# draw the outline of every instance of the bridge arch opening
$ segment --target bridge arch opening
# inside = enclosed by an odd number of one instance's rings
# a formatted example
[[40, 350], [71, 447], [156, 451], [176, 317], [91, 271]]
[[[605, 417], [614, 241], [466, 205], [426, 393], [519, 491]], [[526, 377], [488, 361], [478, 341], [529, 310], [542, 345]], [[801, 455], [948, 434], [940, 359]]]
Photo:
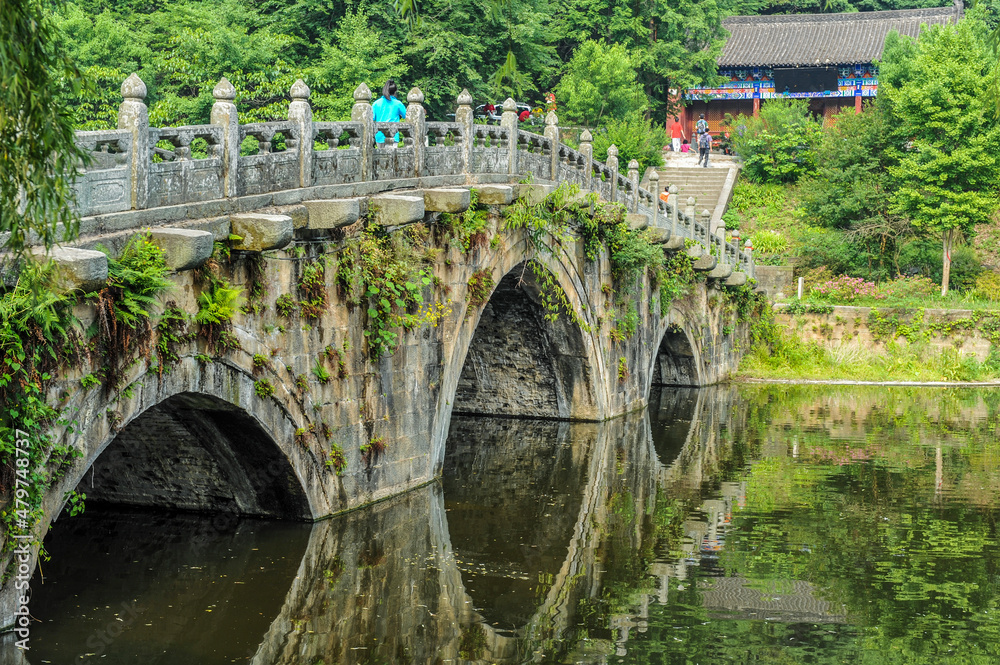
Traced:
[[453, 408], [454, 414], [469, 414], [591, 420], [596, 404], [590, 367], [583, 333], [564, 311], [555, 321], [546, 320], [546, 311], [541, 302], [541, 288], [529, 263], [521, 262], [502, 277], [484, 308], [467, 354], [458, 383]]
[[671, 325], [661, 339], [654, 364], [651, 385], [668, 386], [691, 386], [695, 387], [704, 385], [698, 354], [687, 333], [679, 326]]
[[194, 393], [179, 393], [149, 408], [125, 426], [100, 454], [82, 477], [76, 489], [85, 494], [88, 506], [127, 506], [168, 510], [222, 513], [310, 521], [311, 515], [306, 494], [289, 461], [272, 437], [244, 410], [213, 396]]

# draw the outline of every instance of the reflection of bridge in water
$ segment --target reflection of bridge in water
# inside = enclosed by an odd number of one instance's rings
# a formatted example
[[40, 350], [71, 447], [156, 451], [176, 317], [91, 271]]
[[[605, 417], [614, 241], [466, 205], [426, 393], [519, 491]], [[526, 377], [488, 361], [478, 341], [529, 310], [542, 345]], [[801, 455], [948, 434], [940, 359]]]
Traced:
[[[292, 589], [253, 662], [259, 664], [362, 661], [367, 658], [419, 662], [462, 660], [519, 663], [555, 648], [556, 641], [569, 636], [580, 599], [597, 599], [601, 594], [611, 515], [627, 504], [637, 515], [622, 537], [637, 551], [643, 538], [643, 518], [651, 516], [659, 489], [699, 498], [730, 452], [735, 391], [727, 388], [663, 390], [647, 411], [601, 424], [455, 417], [449, 439], [442, 489], [436, 484], [339, 520], [318, 525]], [[721, 500], [706, 500], [701, 508], [707, 519], [685, 522], [687, 549], [693, 557], [704, 541], [720, 540], [729, 505], [740, 496], [740, 485], [728, 483]], [[644, 608], [657, 599], [665, 602], [671, 578], [685, 579], [685, 561], [652, 565], [662, 584], [654, 595], [639, 595], [638, 617], [613, 617], [621, 649], [630, 627], [640, 627]], [[377, 557], [375, 566], [350, 566], [350, 561], [364, 562], [366, 549], [396, 555]], [[324, 571], [344, 566], [334, 584], [324, 583]]]
[[[611, 616], [617, 651], [623, 654], [632, 630], [642, 630], [651, 603], [667, 603], [672, 585], [689, 583], [689, 566], [711, 558], [724, 543], [726, 525], [743, 496], [741, 483], [715, 483], [724, 464], [744, 465], [744, 460], [733, 459], [732, 432], [742, 428], [734, 388], [655, 390], [648, 410], [604, 423], [454, 417], [449, 438], [443, 480], [373, 506], [314, 525], [287, 593], [250, 662], [259, 665], [370, 662], [447, 662], [454, 659], [518, 663], [559, 648], [557, 641], [572, 637], [579, 601], [600, 598], [611, 547], [640, 550], [659, 492], [683, 498], [699, 508], [684, 521], [683, 556], [678, 559], [661, 552], [647, 572], [656, 578], [654, 591], [638, 593], [635, 614]], [[738, 579], [717, 578], [702, 591], [710, 615], [751, 618], [762, 612], [773, 618], [837, 620], [805, 583], [793, 583], [778, 603], [747, 587]], [[192, 617], [202, 612], [195, 599], [176, 610]], [[637, 589], [649, 589], [648, 580], [635, 580]], [[162, 662], [151, 653], [145, 665]]]

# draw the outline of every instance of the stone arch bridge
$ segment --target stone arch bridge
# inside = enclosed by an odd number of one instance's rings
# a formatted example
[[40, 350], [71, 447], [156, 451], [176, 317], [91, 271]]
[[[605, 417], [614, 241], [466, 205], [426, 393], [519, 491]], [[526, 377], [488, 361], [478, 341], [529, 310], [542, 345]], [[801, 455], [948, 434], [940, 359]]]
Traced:
[[[459, 95], [455, 122], [426, 122], [420, 90], [410, 90], [406, 123], [375, 123], [367, 86], [358, 86], [350, 122], [314, 122], [304, 82], [292, 86], [288, 121], [239, 125], [231, 84], [219, 81], [210, 125], [150, 129], [143, 83], [133, 74], [123, 85], [118, 130], [78, 133], [77, 141], [95, 156], [75, 185], [82, 229], [77, 243], [53, 251], [66, 288], [94, 289], [107, 279], [107, 255], [92, 249], [99, 243], [114, 251], [137, 233], [146, 233], [163, 249], [171, 274], [170, 306], [192, 316], [207, 285], [200, 270], [218, 242], [231, 247], [235, 261], [223, 270], [236, 286], [267, 285], [259, 308], [235, 316], [231, 348], [214, 354], [191, 321], [178, 334], [174, 362], [140, 360], [130, 365], [121, 390], [110, 392], [80, 382], [100, 367], [65, 368], [48, 389], [68, 425], [53, 425], [54, 438], [81, 454], [47, 490], [35, 532], [40, 538], [63, 508], [68, 493], [77, 488], [92, 502], [316, 520], [418, 487], [440, 476], [452, 413], [470, 413], [585, 421], [603, 421], [644, 407], [652, 384], [699, 386], [722, 381], [737, 363], [747, 333], [726, 303], [726, 289], [742, 287], [754, 270], [750, 253], [709, 234], [692, 210], [669, 205], [638, 186], [638, 164], [620, 176], [613, 147], [606, 164], [593, 160], [589, 133], [575, 150], [560, 142], [556, 116], [550, 112], [543, 136], [519, 130], [512, 100], [507, 102], [500, 127], [474, 124], [469, 93]], [[630, 295], [638, 318], [633, 335], [612, 335], [616, 313], [608, 255], [589, 260], [575, 234], [542, 253], [524, 230], [504, 230], [504, 208], [522, 199], [536, 204], [563, 182], [625, 207], [630, 225], [645, 229], [666, 253], [688, 252], [700, 277], [685, 296], [665, 306], [644, 277]], [[322, 275], [326, 304], [313, 319], [279, 305], [283, 296], [299, 297], [303, 271], [356, 235], [361, 219], [376, 220], [388, 235], [424, 232], [428, 245], [424, 301], [441, 304], [430, 325], [399, 327], [396, 352], [374, 359], [366, 350], [367, 311], [346, 301], [332, 268]], [[465, 248], [434, 233], [441, 216], [469, 209], [472, 189], [486, 214], [485, 242]], [[3, 625], [13, 624], [16, 596], [9, 578], [0, 591]], [[555, 322], [542, 303], [555, 284], [566, 296]], [[490, 287], [481, 299], [471, 293], [470, 282], [487, 275]], [[397, 144], [375, 145], [377, 131], [401, 136]], [[85, 325], [95, 313], [83, 303], [77, 312]]]

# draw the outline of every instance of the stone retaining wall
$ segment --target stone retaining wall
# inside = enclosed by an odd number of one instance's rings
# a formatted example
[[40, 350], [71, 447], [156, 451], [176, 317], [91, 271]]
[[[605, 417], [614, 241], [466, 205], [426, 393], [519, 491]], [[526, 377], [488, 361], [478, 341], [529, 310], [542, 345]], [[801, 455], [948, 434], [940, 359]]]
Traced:
[[785, 327], [794, 335], [806, 341], [814, 341], [831, 348], [848, 345], [856, 345], [876, 351], [884, 350], [888, 343], [905, 344], [921, 343], [938, 352], [945, 349], [954, 349], [964, 355], [973, 355], [978, 361], [984, 361], [990, 353], [996, 323], [989, 322], [994, 317], [1000, 317], [1000, 312], [990, 315], [969, 310], [915, 309], [900, 309], [845, 306], [834, 306], [828, 313], [789, 313], [787, 305], [778, 304], [774, 306], [776, 322]]

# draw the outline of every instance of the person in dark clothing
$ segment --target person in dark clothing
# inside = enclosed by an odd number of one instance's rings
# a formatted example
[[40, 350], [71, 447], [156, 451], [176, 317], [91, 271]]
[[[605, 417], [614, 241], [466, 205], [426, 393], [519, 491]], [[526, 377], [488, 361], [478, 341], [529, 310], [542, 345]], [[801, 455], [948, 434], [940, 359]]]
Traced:
[[709, 165], [709, 158], [712, 145], [712, 138], [709, 132], [707, 130], [698, 136], [699, 156], [699, 166], [704, 166], [706, 169]]

